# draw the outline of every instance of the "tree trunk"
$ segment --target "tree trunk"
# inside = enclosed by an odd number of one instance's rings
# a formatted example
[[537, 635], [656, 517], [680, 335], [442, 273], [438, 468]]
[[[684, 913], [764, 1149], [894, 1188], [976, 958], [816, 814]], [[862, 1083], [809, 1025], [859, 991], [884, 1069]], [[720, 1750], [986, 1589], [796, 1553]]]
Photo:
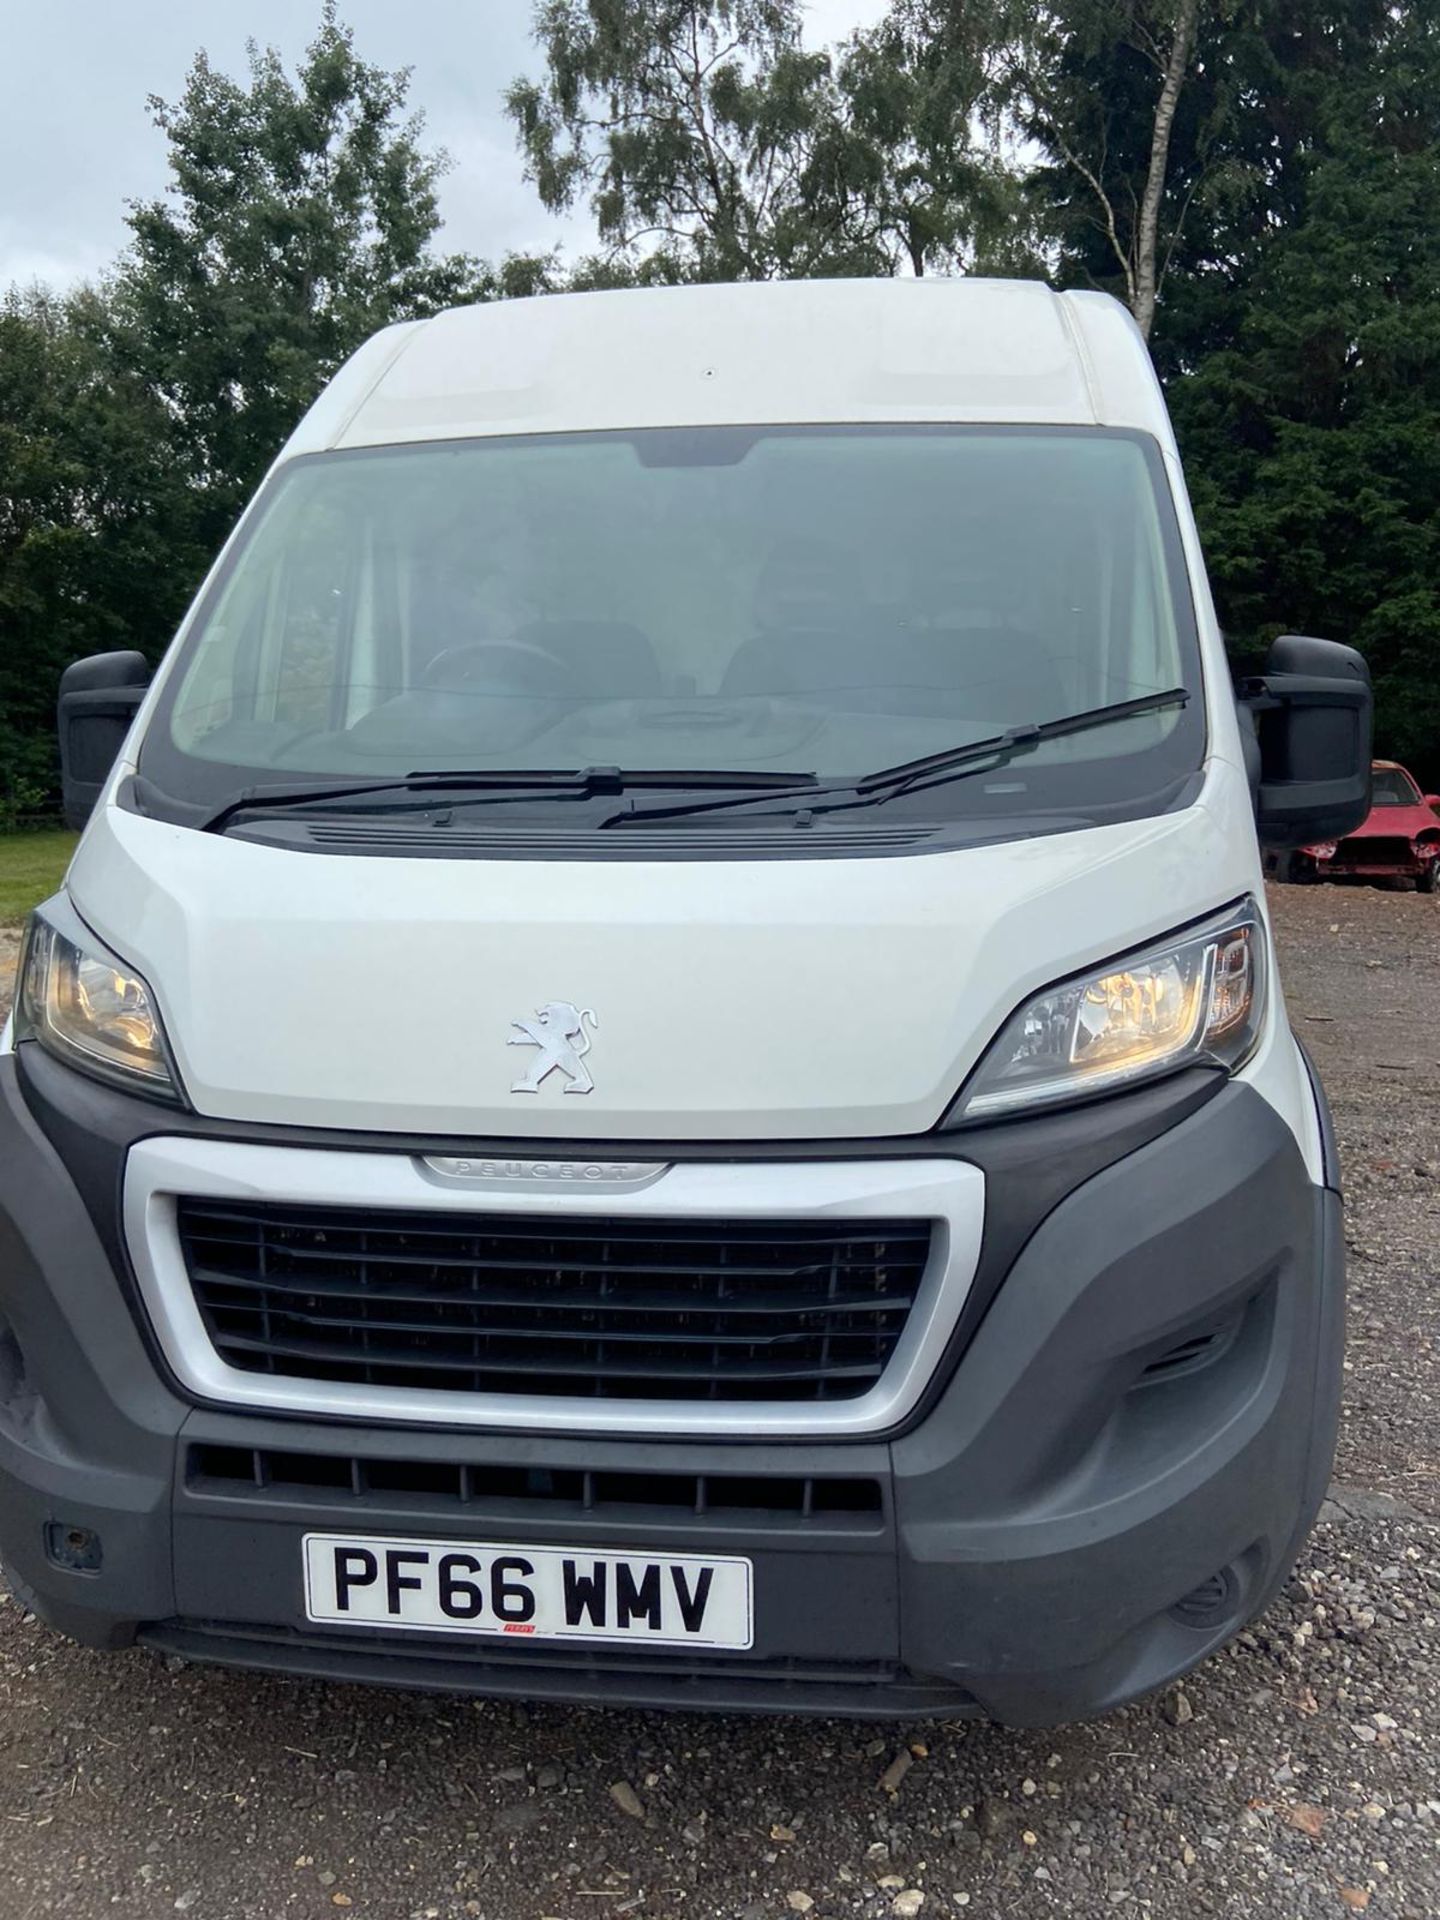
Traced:
[[913, 272], [916, 278], [925, 277], [925, 244], [917, 223], [912, 219], [906, 223], [906, 247], [910, 257]]
[[1157, 265], [1159, 214], [1164, 192], [1171, 136], [1180, 91], [1196, 32], [1200, 0], [1181, 0], [1155, 115], [1149, 164], [1140, 207], [1136, 236], [1133, 311], [1143, 336], [1148, 340], [1154, 320], [1157, 295]]

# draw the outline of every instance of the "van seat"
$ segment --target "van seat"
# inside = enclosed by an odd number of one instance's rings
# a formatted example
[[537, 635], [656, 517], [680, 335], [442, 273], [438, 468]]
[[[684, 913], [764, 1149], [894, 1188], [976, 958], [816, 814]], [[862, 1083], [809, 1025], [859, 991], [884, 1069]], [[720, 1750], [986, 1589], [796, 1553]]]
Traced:
[[648, 698], [663, 692], [663, 678], [652, 642], [640, 629], [629, 623], [567, 620], [529, 623], [515, 631], [515, 643], [540, 649], [565, 663], [565, 693], [588, 698]]
[[893, 630], [888, 634], [813, 631], [759, 634], [746, 642], [732, 659], [721, 687], [725, 695], [854, 694], [842, 704], [891, 712], [923, 712], [956, 716], [973, 715], [1010, 724], [1053, 716], [1061, 710], [1062, 687], [1055, 657], [1038, 636], [1018, 629], [953, 627], [920, 631]]

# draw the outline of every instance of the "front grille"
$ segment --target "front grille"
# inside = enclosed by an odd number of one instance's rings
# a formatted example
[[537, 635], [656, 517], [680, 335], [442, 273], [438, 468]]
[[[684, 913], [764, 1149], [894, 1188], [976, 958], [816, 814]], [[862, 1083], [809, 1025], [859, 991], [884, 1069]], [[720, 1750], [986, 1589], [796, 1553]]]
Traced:
[[927, 1265], [932, 1232], [929, 1221], [734, 1221], [574, 1218], [273, 1206], [184, 1198], [177, 1207], [180, 1239], [195, 1298], [216, 1351], [230, 1366], [250, 1372], [370, 1385], [479, 1393], [716, 1402], [840, 1400], [860, 1396], [876, 1385], [903, 1331]]
[[751, 1523], [762, 1519], [881, 1522], [885, 1504], [880, 1480], [866, 1476], [813, 1476], [591, 1469], [310, 1453], [199, 1443], [188, 1448], [186, 1483], [198, 1495], [262, 1500], [294, 1494], [333, 1503], [402, 1501], [425, 1512], [454, 1509], [508, 1514], [514, 1504], [552, 1517], [578, 1518], [623, 1507], [627, 1516], [642, 1508], [663, 1510], [663, 1516], [720, 1516]]
[[1410, 838], [1399, 836], [1364, 836], [1340, 840], [1330, 865], [1331, 869], [1347, 867], [1389, 867], [1409, 868], [1416, 862]]

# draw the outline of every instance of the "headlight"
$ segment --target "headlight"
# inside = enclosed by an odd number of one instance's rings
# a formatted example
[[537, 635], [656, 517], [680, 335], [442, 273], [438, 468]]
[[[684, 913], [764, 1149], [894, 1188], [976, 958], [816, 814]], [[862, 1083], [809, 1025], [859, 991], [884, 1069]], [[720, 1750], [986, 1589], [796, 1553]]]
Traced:
[[1196, 1062], [1235, 1068], [1250, 1053], [1258, 1036], [1264, 1000], [1264, 934], [1254, 902], [1250, 899], [1223, 917], [1036, 995], [1011, 1017], [982, 1060], [954, 1113], [972, 1118], [1067, 1101], [1110, 1090]]
[[20, 969], [16, 1006], [16, 1041], [33, 1039], [68, 1064], [94, 1076], [176, 1103], [181, 1099], [153, 998], [145, 983], [88, 935], [79, 944], [37, 915], [31, 921]]

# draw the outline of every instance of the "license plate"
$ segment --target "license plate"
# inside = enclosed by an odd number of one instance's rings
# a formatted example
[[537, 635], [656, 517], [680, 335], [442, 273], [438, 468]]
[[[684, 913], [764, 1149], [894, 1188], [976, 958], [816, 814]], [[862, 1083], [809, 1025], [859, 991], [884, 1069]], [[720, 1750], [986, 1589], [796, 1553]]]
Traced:
[[303, 1539], [306, 1615], [311, 1622], [526, 1638], [679, 1644], [742, 1650], [753, 1645], [752, 1562], [740, 1557], [649, 1554], [557, 1547], [311, 1533]]

